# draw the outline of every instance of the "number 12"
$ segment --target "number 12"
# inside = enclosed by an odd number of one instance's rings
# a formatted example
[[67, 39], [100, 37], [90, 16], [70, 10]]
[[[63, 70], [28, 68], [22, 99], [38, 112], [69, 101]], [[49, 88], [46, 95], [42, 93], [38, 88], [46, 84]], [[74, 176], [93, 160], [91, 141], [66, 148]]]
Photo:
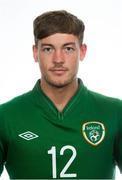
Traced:
[[[72, 155], [71, 157], [62, 170], [60, 174], [60, 177], [77, 177], [77, 174], [75, 173], [69, 173], [71, 174], [66, 173], [67, 169], [70, 167], [76, 156], [77, 155], [76, 150], [73, 146], [67, 145], [65, 146], [63, 146], [60, 151], [60, 155], [64, 155], [64, 153], [66, 150], [70, 150], [72, 151]], [[56, 148], [57, 147], [53, 146], [52, 147], [49, 151], [48, 149], [48, 154], [52, 154], [52, 174], [53, 178], [57, 178], [57, 169], [56, 154]]]

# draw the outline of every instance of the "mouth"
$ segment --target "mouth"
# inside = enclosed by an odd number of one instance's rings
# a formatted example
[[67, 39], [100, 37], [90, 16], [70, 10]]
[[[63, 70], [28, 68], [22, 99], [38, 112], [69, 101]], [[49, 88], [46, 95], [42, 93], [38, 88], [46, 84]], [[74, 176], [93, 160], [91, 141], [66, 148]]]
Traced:
[[56, 75], [61, 75], [65, 74], [66, 70], [67, 71], [69, 70], [66, 68], [53, 68], [49, 70]]

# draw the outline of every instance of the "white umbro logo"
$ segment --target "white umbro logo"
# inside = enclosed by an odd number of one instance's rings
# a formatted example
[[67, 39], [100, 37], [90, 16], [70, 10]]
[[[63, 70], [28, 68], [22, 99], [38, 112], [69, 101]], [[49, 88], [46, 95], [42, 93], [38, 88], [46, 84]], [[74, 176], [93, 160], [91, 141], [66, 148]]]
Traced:
[[21, 134], [19, 134], [20, 137], [26, 140], [31, 140], [36, 138], [39, 137], [39, 136], [29, 131], [28, 131], [26, 132], [25, 132]]

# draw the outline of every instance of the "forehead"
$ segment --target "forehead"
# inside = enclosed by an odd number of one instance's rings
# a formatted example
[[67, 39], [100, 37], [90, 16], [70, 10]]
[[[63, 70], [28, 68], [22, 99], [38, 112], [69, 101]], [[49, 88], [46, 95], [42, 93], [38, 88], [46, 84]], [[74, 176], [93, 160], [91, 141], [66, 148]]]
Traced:
[[55, 46], [59, 45], [57, 46], [61, 46], [65, 44], [71, 43], [75, 45], [76, 43], [76, 46], [79, 42], [78, 38], [76, 38], [78, 37], [72, 34], [59, 33], [55, 33], [57, 34], [54, 34], [40, 40], [39, 41], [40, 46], [42, 44], [50, 44]]

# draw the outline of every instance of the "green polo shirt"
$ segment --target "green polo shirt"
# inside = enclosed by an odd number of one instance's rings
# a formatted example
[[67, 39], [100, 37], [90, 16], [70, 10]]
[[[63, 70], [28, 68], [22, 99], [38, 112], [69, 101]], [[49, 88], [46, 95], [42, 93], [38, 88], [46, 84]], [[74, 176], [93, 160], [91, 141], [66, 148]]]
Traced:
[[72, 179], [114, 179], [115, 173], [115, 166], [117, 165], [122, 173], [122, 101], [118, 99], [107, 97], [89, 90], [84, 86], [83, 82], [79, 79], [79, 88], [75, 94], [64, 108], [63, 112], [59, 112], [53, 103], [45, 94], [41, 89], [39, 79], [32, 90], [20, 96], [15, 98], [8, 102], [0, 105], [0, 174], [2, 172], [4, 164], [11, 179]]

